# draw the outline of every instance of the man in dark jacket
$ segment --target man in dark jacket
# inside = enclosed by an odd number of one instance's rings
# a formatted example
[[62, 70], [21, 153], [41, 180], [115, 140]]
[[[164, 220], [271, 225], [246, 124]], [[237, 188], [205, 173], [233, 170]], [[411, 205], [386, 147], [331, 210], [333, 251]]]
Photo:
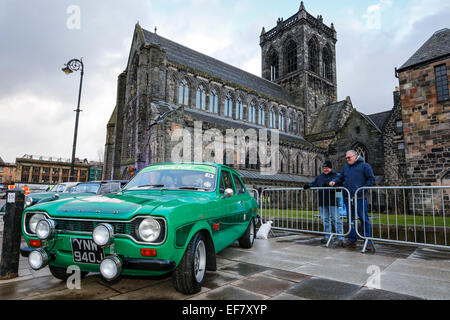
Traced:
[[[343, 224], [336, 205], [336, 191], [328, 189], [318, 190], [319, 209], [324, 229], [327, 234], [321, 241], [323, 243], [327, 243], [332, 232], [330, 218], [334, 226], [338, 241], [337, 245], [342, 247], [344, 243], [343, 228]], [[332, 169], [332, 161], [326, 160], [323, 165], [323, 173], [316, 177], [313, 182], [304, 186], [304, 189], [308, 189], [312, 187], [329, 187], [329, 183], [334, 179], [338, 177], [338, 173]]]
[[[349, 190], [352, 202], [350, 208], [352, 220], [354, 220], [355, 215], [354, 210], [355, 201], [357, 201], [357, 212], [362, 225], [364, 237], [371, 237], [371, 227], [368, 215], [368, 209], [367, 200], [362, 192], [358, 192], [355, 198], [355, 192], [362, 187], [370, 187], [375, 183], [375, 179], [373, 171], [370, 165], [366, 163], [363, 157], [359, 156], [357, 152], [353, 150], [349, 150], [346, 154], [346, 158], [347, 164], [344, 166], [341, 174], [330, 182], [330, 186], [333, 186], [337, 183], [343, 183], [343, 186]], [[357, 239], [357, 234], [355, 228], [352, 228], [345, 246], [349, 247], [354, 246]], [[366, 249], [369, 250], [373, 250], [372, 242], [368, 242]], [[346, 193], [344, 193], [344, 198], [345, 200]]]

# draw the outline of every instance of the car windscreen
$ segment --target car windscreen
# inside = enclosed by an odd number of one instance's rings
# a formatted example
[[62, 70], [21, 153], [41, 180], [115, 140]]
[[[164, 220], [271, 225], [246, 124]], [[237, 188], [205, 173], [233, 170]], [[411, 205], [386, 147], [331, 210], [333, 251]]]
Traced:
[[65, 188], [65, 184], [59, 184], [55, 186], [51, 189], [51, 192], [63, 192]]
[[140, 171], [137, 176], [128, 183], [124, 190], [133, 190], [160, 189], [189, 190], [211, 192], [215, 190], [216, 184], [216, 168], [211, 166], [203, 165], [189, 165], [164, 165], [148, 167]]
[[100, 184], [92, 183], [80, 183], [82, 184], [78, 184], [73, 190], [72, 193], [95, 193], [95, 195], [100, 187]]

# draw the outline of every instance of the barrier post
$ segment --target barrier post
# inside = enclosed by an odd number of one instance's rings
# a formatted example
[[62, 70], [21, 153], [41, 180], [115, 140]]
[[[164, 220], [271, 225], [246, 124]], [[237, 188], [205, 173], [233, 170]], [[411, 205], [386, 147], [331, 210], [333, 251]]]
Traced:
[[0, 280], [10, 279], [18, 277], [19, 262], [20, 256], [20, 249], [22, 232], [21, 231], [21, 224], [22, 214], [24, 207], [24, 200], [25, 196], [23, 190], [13, 189], [15, 190], [8, 190], [6, 194], [6, 212], [3, 218], [4, 220], [4, 228], [1, 259], [0, 264]]

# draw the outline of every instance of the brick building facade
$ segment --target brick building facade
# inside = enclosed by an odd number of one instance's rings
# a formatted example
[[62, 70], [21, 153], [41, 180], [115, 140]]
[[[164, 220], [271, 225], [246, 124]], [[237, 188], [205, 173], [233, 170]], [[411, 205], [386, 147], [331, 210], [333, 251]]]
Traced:
[[411, 185], [450, 185], [450, 100], [449, 96], [450, 68], [450, 29], [444, 29], [436, 32], [410, 59], [397, 70], [400, 88], [401, 102], [401, 110], [405, 150], [406, 176], [407, 183]]

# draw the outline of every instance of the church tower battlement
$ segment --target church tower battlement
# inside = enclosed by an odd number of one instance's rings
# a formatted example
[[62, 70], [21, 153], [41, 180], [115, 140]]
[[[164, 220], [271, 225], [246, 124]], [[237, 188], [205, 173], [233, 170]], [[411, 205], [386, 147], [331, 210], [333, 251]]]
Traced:
[[279, 18], [276, 27], [266, 32], [264, 27], [260, 36], [260, 44], [262, 52], [262, 77], [278, 84], [287, 89], [297, 105], [304, 107], [306, 112], [305, 130], [307, 135], [311, 130], [313, 123], [321, 107], [337, 102], [336, 50], [337, 34], [333, 24], [329, 27], [323, 23], [323, 19], [321, 15], [316, 18], [307, 12], [302, 1], [298, 12], [286, 20]]

